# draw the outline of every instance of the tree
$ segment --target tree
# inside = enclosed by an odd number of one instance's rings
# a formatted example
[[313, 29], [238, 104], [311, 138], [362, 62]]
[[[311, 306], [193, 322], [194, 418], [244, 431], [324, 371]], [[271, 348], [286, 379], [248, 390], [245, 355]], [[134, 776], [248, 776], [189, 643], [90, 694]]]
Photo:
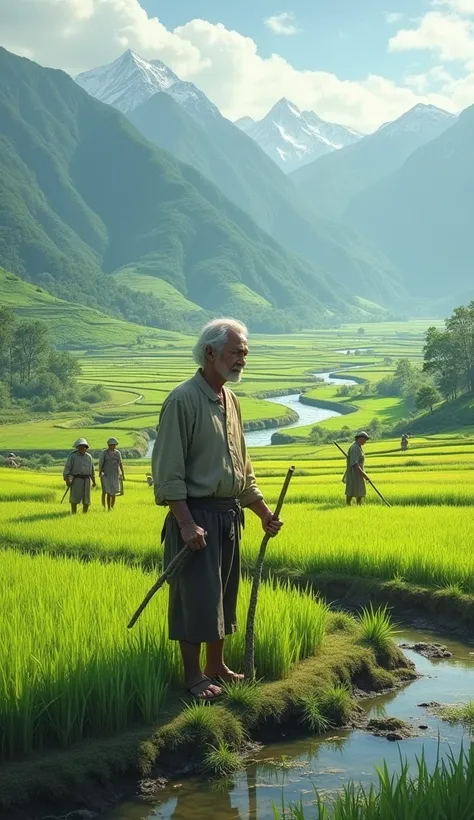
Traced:
[[13, 347], [13, 364], [15, 372], [21, 384], [30, 382], [33, 376], [40, 370], [46, 359], [48, 353], [50, 349], [49, 332], [47, 325], [40, 321], [27, 321], [19, 324], [14, 330]]
[[416, 407], [421, 410], [428, 409], [433, 413], [433, 407], [441, 398], [437, 389], [432, 385], [422, 385], [417, 391], [415, 399]]
[[365, 334], [365, 330], [363, 327], [359, 327], [357, 333], [357, 334], [359, 337], [363, 337]]

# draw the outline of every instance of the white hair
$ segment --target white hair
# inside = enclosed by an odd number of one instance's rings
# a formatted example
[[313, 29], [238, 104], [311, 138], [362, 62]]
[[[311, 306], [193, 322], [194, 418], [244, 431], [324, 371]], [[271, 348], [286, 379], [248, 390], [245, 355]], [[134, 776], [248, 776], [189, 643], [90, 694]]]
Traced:
[[206, 348], [210, 346], [213, 350], [222, 351], [227, 341], [229, 333], [233, 331], [238, 334], [247, 338], [248, 331], [245, 325], [240, 321], [230, 318], [214, 319], [204, 326], [197, 342], [193, 349], [193, 356], [196, 363], [199, 367], [204, 368], [206, 361]]

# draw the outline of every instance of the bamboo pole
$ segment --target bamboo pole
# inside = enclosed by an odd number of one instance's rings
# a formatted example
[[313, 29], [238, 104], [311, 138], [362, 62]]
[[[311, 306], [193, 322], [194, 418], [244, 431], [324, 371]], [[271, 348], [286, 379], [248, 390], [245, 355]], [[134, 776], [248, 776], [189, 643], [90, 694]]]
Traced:
[[184, 547], [175, 557], [170, 563], [166, 569], [151, 588], [129, 622], [127, 628], [131, 629], [139, 618], [141, 614], [157, 591], [163, 586], [165, 582], [170, 580], [180, 573], [188, 559], [192, 554], [188, 547]]
[[[255, 618], [258, 599], [258, 592], [261, 581], [263, 564], [268, 543], [271, 537], [269, 534], [265, 534], [261, 544], [253, 576], [253, 581], [247, 619], [245, 642], [244, 673], [246, 679], [251, 680], [255, 679]], [[278, 519], [284, 502], [287, 491], [295, 470], [293, 466], [288, 470], [274, 513], [274, 520]]]
[[[372, 487], [377, 494], [381, 499], [386, 506], [390, 507], [392, 506], [385, 498], [382, 494], [377, 488], [369, 477], [367, 477], [367, 481]], [[347, 454], [340, 446], [335, 440], [333, 442], [347, 460]]]

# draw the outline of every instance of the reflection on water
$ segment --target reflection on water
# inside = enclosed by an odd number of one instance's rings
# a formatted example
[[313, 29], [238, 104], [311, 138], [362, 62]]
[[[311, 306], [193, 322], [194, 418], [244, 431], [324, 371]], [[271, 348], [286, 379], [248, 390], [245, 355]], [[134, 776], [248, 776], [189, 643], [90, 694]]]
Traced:
[[424, 750], [428, 765], [434, 767], [438, 753], [438, 741], [442, 755], [458, 749], [463, 739], [463, 728], [450, 726], [425, 713], [417, 704], [430, 701], [461, 702], [471, 698], [474, 691], [474, 662], [473, 647], [430, 634], [404, 630], [399, 642], [429, 641], [445, 643], [454, 655], [451, 660], [431, 661], [409, 652], [423, 678], [394, 693], [362, 702], [370, 716], [391, 715], [410, 721], [415, 726], [428, 725], [428, 730], [420, 730], [420, 736], [404, 741], [399, 745], [357, 730], [333, 733], [321, 739], [308, 738], [292, 742], [283, 741], [265, 747], [250, 765], [230, 783], [213, 784], [193, 778], [172, 784], [159, 794], [154, 805], [138, 802], [124, 804], [114, 811], [106, 820], [149, 820], [155, 818], [181, 820], [273, 820], [272, 804], [281, 804], [283, 796], [286, 801], [302, 801], [308, 806], [313, 802], [314, 786], [329, 798], [351, 779], [368, 784], [377, 780], [373, 768], [385, 758], [392, 770], [399, 769], [400, 751], [411, 763]]

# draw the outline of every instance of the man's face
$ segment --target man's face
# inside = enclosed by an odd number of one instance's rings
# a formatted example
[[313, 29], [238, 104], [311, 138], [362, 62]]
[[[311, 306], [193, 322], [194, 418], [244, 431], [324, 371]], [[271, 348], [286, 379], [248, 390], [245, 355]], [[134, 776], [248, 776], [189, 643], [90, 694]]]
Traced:
[[249, 352], [247, 340], [245, 336], [239, 334], [230, 330], [227, 341], [222, 351], [217, 354], [214, 360], [214, 366], [219, 375], [227, 381], [234, 383], [240, 382], [243, 371], [246, 365], [246, 358]]
[[364, 436], [357, 437], [356, 442], [360, 445], [358, 446], [362, 446], [366, 444], [367, 440]]
[[108, 446], [111, 451], [114, 451], [116, 447], [116, 445], [114, 444], [109, 444]]
[[84, 445], [80, 445], [78, 448], [79, 454], [82, 456], [86, 453], [87, 449], [88, 448]]

